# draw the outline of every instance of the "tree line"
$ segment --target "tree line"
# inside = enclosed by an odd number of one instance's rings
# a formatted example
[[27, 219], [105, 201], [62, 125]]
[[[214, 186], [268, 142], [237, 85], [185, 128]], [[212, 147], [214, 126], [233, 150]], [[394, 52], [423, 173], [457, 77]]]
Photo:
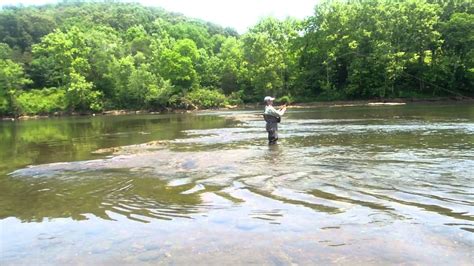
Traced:
[[286, 102], [300, 101], [446, 96], [474, 96], [474, 5], [471, 1], [441, 0], [349, 0], [345, 1], [324, 1], [316, 6], [313, 15], [304, 20], [264, 18], [242, 35], [232, 29], [166, 11], [160, 8], [111, 1], [86, 3], [67, 1], [57, 4], [34, 7], [8, 6], [0, 9], [0, 115], [43, 114], [58, 112], [96, 112], [113, 109], [140, 109], [159, 110], [165, 108], [213, 107], [261, 101], [263, 95], [273, 95]]

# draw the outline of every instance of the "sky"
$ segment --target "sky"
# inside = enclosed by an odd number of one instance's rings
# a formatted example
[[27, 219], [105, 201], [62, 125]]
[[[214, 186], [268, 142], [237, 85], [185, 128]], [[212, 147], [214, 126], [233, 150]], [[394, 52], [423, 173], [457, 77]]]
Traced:
[[[159, 6], [168, 11], [178, 12], [190, 17], [197, 18], [212, 22], [225, 27], [231, 27], [235, 29], [240, 33], [246, 32], [248, 28], [256, 24], [260, 18], [267, 16], [273, 16], [280, 19], [283, 19], [289, 16], [302, 19], [313, 14], [315, 6], [319, 0], [219, 0], [137, 0], [135, 1], [147, 6]], [[55, 0], [0, 0], [0, 5], [15, 5], [19, 4], [28, 5], [38, 5], [58, 2]]]

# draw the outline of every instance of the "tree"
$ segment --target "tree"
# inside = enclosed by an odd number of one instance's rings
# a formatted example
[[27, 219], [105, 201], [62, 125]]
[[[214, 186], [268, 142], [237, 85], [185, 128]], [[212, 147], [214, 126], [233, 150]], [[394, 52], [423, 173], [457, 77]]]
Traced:
[[32, 81], [26, 78], [22, 66], [16, 63], [9, 59], [0, 59], [0, 114], [16, 114], [18, 110], [15, 102], [15, 98], [17, 94], [21, 91], [23, 87]]
[[187, 90], [199, 83], [199, 76], [195, 69], [199, 56], [197, 48], [193, 40], [187, 39], [183, 39], [176, 42], [171, 49], [165, 48], [162, 52], [159, 59], [160, 69], [159, 71], [165, 80], [171, 80], [172, 84], [184, 90]]
[[220, 86], [224, 91], [226, 93], [230, 93], [235, 92], [241, 89], [241, 84], [244, 83], [244, 79], [246, 71], [244, 60], [243, 42], [234, 37], [228, 37], [224, 42], [221, 47], [221, 51], [219, 55], [222, 61], [222, 74], [220, 82]]
[[85, 77], [90, 69], [88, 61], [89, 55], [91, 48], [87, 46], [86, 37], [84, 33], [78, 27], [74, 26], [66, 32], [60, 30], [56, 30], [44, 37], [41, 43], [33, 46], [33, 51], [32, 72], [34, 78], [38, 85], [45, 86], [61, 87], [68, 83], [68, 79], [72, 70]]
[[303, 38], [301, 64], [303, 70], [302, 79], [305, 86], [316, 94], [320, 94], [329, 99], [340, 98], [347, 98], [397, 97], [409, 94], [423, 94], [437, 90], [429, 81], [434, 75], [434, 61], [439, 55], [442, 42], [440, 33], [435, 29], [439, 20], [440, 6], [422, 1], [412, 1], [390, 2], [378, 0], [358, 2], [337, 2], [327, 1], [318, 6], [313, 17], [309, 18], [305, 27], [306, 34]]
[[180, 22], [172, 26], [167, 30], [172, 37], [178, 40], [181, 39], [188, 39], [193, 41], [198, 48], [203, 48], [208, 51], [212, 46], [211, 37], [205, 26], [201, 25], [193, 21], [194, 22]]
[[260, 21], [257, 25], [250, 29], [248, 33], [243, 36], [244, 48], [244, 56], [248, 66], [248, 76], [254, 89], [253, 93], [256, 95], [281, 95], [288, 92], [289, 70], [291, 65], [295, 63], [294, 58], [290, 55], [293, 53], [290, 49], [291, 43], [298, 35], [296, 21], [289, 19], [283, 21], [279, 21], [274, 18], [267, 18]]
[[474, 14], [462, 13], [454, 13], [449, 20], [441, 24], [441, 31], [444, 37], [444, 55], [438, 63], [439, 69], [444, 75], [442, 80], [450, 90], [463, 90], [469, 93], [474, 93], [474, 51], [472, 47], [474, 47]]
[[[304, 20], [264, 18], [241, 37], [234, 29], [224, 28], [209, 22], [193, 19], [161, 9], [130, 3], [78, 1], [38, 7], [5, 7], [0, 10], [0, 52], [2, 83], [0, 102], [2, 115], [18, 112], [16, 103], [19, 98], [29, 111], [65, 109], [58, 101], [67, 98], [68, 110], [87, 111], [109, 108], [157, 109], [172, 106], [186, 106], [192, 97], [201, 101], [217, 98], [223, 104], [222, 91], [227, 97], [227, 102], [260, 101], [262, 95], [268, 94], [300, 101], [322, 100], [461, 95], [474, 96], [474, 36], [474, 3], [470, 1], [448, 0], [419, 0], [390, 1], [384, 0], [346, 1], [323, 0], [316, 6], [313, 15]], [[29, 104], [28, 97], [39, 103], [48, 103], [51, 108], [38, 104]]]
[[0, 43], [0, 59], [4, 59], [3, 60], [7, 59], [11, 59], [12, 51], [8, 44], [4, 43]]
[[[129, 106], [134, 108], [147, 107], [151, 106], [146, 106], [156, 98], [160, 99], [158, 84], [158, 78], [154, 74], [149, 71], [149, 64], [140, 64], [137, 68], [133, 68], [131, 72], [128, 80], [127, 89], [127, 102]], [[152, 92], [152, 94], [149, 93]]]
[[134, 26], [129, 28], [126, 33], [125, 39], [128, 44], [129, 48], [130, 54], [134, 55], [138, 52], [140, 52], [144, 54], [149, 56], [151, 53], [150, 47], [151, 41], [146, 31], [142, 25], [137, 25], [139, 26]]
[[114, 87], [106, 77], [108, 73], [108, 67], [115, 57], [116, 56], [121, 56], [124, 44], [122, 40], [114, 29], [104, 26], [96, 27], [83, 32], [85, 33], [86, 46], [90, 48], [87, 59], [90, 65], [90, 70], [85, 77], [93, 83], [97, 90], [101, 91], [105, 97], [109, 98], [113, 97], [113, 91]]
[[69, 82], [67, 86], [66, 95], [67, 100], [69, 109], [75, 111], [88, 111], [86, 110], [98, 111], [102, 110], [102, 104], [101, 99], [102, 93], [98, 91], [93, 90], [93, 82], [87, 82], [84, 76], [72, 70], [69, 75]]
[[217, 56], [207, 56], [206, 50], [200, 49], [200, 59], [196, 67], [196, 69], [200, 76], [200, 86], [205, 87], [219, 88], [221, 86], [222, 68], [223, 62], [221, 58]]

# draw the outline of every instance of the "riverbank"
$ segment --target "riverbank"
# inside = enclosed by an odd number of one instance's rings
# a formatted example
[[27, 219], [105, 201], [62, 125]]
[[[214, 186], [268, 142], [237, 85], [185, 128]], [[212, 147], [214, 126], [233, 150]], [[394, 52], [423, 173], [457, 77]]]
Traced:
[[382, 99], [360, 100], [352, 100], [330, 101], [325, 101], [302, 103], [295, 103], [288, 105], [288, 107], [295, 108], [303, 108], [326, 107], [339, 107], [362, 106], [383, 106], [413, 104], [422, 104], [435, 103], [437, 104], [445, 102], [445, 103], [468, 102], [474, 102], [474, 98], [462, 97], [435, 97], [433, 98], [402, 98]]
[[[324, 101], [314, 102], [292, 103], [287, 105], [288, 108], [299, 109], [325, 107], [344, 107], [367, 106], [391, 106], [411, 104], [416, 104], [463, 103], [474, 103], [474, 99], [466, 97], [437, 97], [433, 98], [412, 98], [408, 99], [404, 98], [385, 99], [363, 100]], [[81, 113], [75, 112], [58, 112], [46, 115], [23, 115], [16, 117], [0, 117], [0, 120], [5, 121], [30, 120], [33, 119], [43, 119], [57, 117], [80, 116], [106, 116], [129, 115], [154, 114], [164, 114], [168, 113], [172, 114], [183, 113], [189, 113], [201, 111], [216, 110], [226, 110], [257, 109], [262, 107], [263, 103], [249, 103], [247, 104], [221, 107], [219, 108], [201, 109], [197, 108], [193, 109], [174, 109], [168, 108], [160, 111], [140, 110], [108, 110], [96, 113], [90, 112]]]

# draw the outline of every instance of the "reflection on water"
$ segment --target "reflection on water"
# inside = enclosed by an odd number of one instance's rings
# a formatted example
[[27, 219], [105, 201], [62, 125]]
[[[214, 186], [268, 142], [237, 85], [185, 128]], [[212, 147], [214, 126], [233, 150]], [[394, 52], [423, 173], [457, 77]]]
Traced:
[[0, 194], [1, 262], [8, 264], [42, 262], [66, 263], [74, 256], [76, 263], [197, 263], [201, 262], [242, 264], [251, 263], [284, 264], [298, 263], [303, 264], [327, 263], [338, 264], [394, 264], [412, 262], [416, 264], [468, 264], [473, 261], [474, 229], [474, 108], [470, 106], [448, 106], [408, 106], [291, 110], [281, 125], [281, 140], [278, 145], [266, 146], [266, 133], [257, 111], [215, 112], [191, 115], [143, 116], [108, 118], [87, 118], [23, 122], [19, 124], [0, 124], [1, 143]]

